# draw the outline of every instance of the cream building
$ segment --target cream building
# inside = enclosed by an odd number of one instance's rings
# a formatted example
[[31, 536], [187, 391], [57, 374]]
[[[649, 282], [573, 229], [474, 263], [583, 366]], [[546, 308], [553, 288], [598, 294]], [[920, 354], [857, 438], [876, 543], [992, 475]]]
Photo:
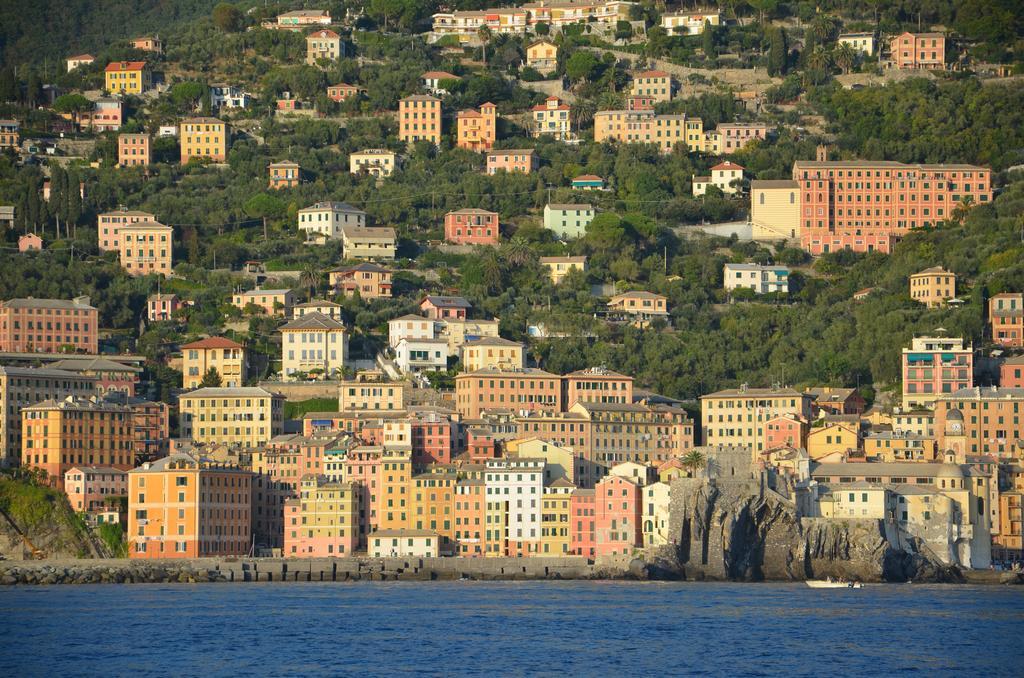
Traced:
[[720, 15], [718, 11], [708, 12], [669, 12], [661, 15], [661, 26], [669, 36], [686, 36], [703, 34], [706, 24], [716, 26], [720, 25]]
[[329, 29], [320, 29], [306, 36], [307, 49], [306, 64], [315, 65], [318, 60], [322, 59], [334, 61], [342, 57], [342, 45], [340, 35]]
[[735, 184], [743, 179], [743, 167], [730, 161], [726, 161], [711, 168], [711, 177], [694, 177], [692, 181], [692, 192], [695, 197], [704, 195], [710, 185], [718, 187], [725, 195], [732, 195], [738, 193], [740, 189]]
[[944, 305], [946, 301], [955, 297], [956, 275], [940, 266], [926, 269], [909, 277], [909, 287], [910, 295], [913, 300], [925, 305], [930, 308], [940, 307]]
[[307, 233], [307, 240], [318, 236], [325, 239], [336, 240], [342, 238], [342, 230], [347, 227], [361, 228], [366, 226], [366, 213], [346, 203], [326, 201], [318, 202], [297, 212], [298, 229]]
[[752, 289], [756, 294], [779, 293], [788, 293], [789, 268], [783, 266], [733, 263], [726, 263], [723, 267], [723, 277], [724, 287], [727, 291], [731, 292], [737, 289]]
[[183, 394], [179, 398], [180, 422], [182, 437], [198, 442], [249, 447], [257, 447], [266, 443], [273, 437], [282, 433], [284, 396], [256, 387], [235, 388], [203, 388]]
[[532, 43], [527, 47], [526, 54], [526, 65], [545, 75], [553, 71], [557, 68], [557, 45], [549, 39], [543, 38]]
[[728, 445], [735, 446], [744, 446], [750, 449], [754, 458], [765, 450], [765, 427], [768, 421], [784, 415], [794, 415], [810, 421], [813, 396], [788, 388], [750, 388], [744, 385], [737, 389], [731, 389], [701, 396], [702, 438], [706, 446]]
[[838, 45], [850, 45], [853, 49], [866, 55], [871, 56], [875, 54], [876, 44], [874, 33], [850, 33], [840, 34], [837, 39]]
[[449, 347], [449, 354], [458, 355], [463, 345], [472, 340], [487, 337], [498, 337], [500, 320], [496, 318], [492, 319], [471, 319], [450, 318], [438, 321], [438, 328], [437, 337], [447, 339]]
[[426, 530], [406, 529], [386, 529], [373, 532], [368, 536], [368, 553], [371, 558], [402, 557], [423, 558], [433, 558], [440, 556], [440, 546], [441, 538], [438, 533]]
[[342, 381], [339, 386], [339, 411], [344, 412], [354, 411], [361, 412], [403, 411], [406, 406], [406, 394], [411, 385], [406, 381], [394, 382], [385, 380], [382, 374], [378, 372], [361, 372], [352, 380]]
[[388, 320], [389, 333], [388, 337], [389, 345], [393, 348], [397, 347], [401, 340], [405, 339], [422, 340], [431, 340], [436, 338], [436, 321], [427, 317], [411, 314]]
[[319, 375], [326, 379], [334, 377], [342, 371], [347, 355], [348, 336], [344, 325], [328, 316], [315, 311], [301, 315], [279, 328], [282, 336], [282, 377], [287, 381], [297, 379], [299, 375]]
[[800, 240], [800, 190], [798, 182], [790, 180], [754, 180], [750, 182], [751, 200], [750, 218], [753, 239], [760, 240], [777, 241], [781, 239]]
[[173, 244], [173, 228], [154, 221], [142, 221], [123, 225], [119, 230], [120, 241], [120, 264], [132, 276], [148, 275], [152, 274], [170, 276], [173, 272], [172, 248]]
[[538, 262], [549, 270], [549, 274], [553, 284], [559, 284], [570, 271], [575, 270], [583, 272], [587, 270], [587, 256], [566, 256], [564, 257], [541, 257]]
[[523, 344], [498, 337], [485, 337], [468, 342], [463, 345], [461, 358], [464, 370], [470, 372], [482, 369], [515, 369], [525, 367], [525, 348]]
[[397, 153], [384, 149], [368, 149], [349, 155], [350, 174], [366, 174], [380, 178], [392, 176], [397, 166]]
[[215, 369], [221, 379], [221, 386], [231, 388], [242, 387], [247, 376], [248, 364], [247, 351], [243, 345], [224, 337], [211, 337], [189, 343], [181, 346], [182, 358], [183, 388], [192, 389], [199, 387], [206, 373], [211, 369]]
[[395, 260], [396, 240], [395, 229], [388, 227], [382, 227], [362, 228], [351, 226], [342, 228], [342, 236], [344, 256], [347, 259], [382, 259]]
[[647, 485], [641, 488], [642, 504], [642, 519], [643, 543], [645, 548], [667, 545], [672, 542], [673, 536], [669, 528], [670, 500], [670, 487], [668, 483], [658, 481]]

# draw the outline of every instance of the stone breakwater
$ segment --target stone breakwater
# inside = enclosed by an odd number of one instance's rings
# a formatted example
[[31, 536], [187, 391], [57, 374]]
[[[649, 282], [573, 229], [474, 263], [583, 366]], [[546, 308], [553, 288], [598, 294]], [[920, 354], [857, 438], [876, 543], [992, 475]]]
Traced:
[[640, 560], [611, 559], [592, 564], [580, 557], [546, 558], [507, 558], [479, 559], [454, 557], [439, 558], [249, 559], [131, 560], [120, 559], [53, 562], [14, 561], [0, 562], [0, 585], [32, 585], [119, 583], [289, 582], [423, 581], [468, 579], [486, 581], [515, 580], [637, 580], [674, 578], [672, 573], [664, 573]]

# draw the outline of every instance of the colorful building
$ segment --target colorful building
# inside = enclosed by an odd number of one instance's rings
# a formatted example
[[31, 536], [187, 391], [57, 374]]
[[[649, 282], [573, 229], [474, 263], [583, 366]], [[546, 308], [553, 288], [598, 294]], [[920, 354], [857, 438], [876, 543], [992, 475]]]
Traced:
[[723, 269], [723, 276], [724, 288], [729, 292], [733, 292], [738, 289], [748, 289], [759, 295], [771, 293], [789, 294], [789, 268], [785, 266], [735, 263], [725, 263]]
[[131, 94], [140, 95], [151, 87], [151, 73], [145, 61], [116, 61], [107, 65], [105, 69], [105, 90], [112, 94]]
[[373, 263], [365, 262], [349, 267], [335, 269], [328, 272], [329, 284], [337, 293], [347, 297], [358, 294], [361, 299], [371, 300], [392, 297], [392, 271]]
[[346, 227], [362, 228], [366, 226], [366, 212], [343, 202], [321, 201], [298, 211], [297, 216], [298, 229], [306, 233], [307, 240], [317, 237], [330, 240], [339, 240], [343, 238], [342, 231]]
[[151, 141], [149, 135], [145, 133], [132, 134], [128, 133], [118, 134], [118, 163], [120, 167], [137, 166], [149, 166], [152, 162], [152, 156]]
[[350, 154], [349, 163], [351, 174], [366, 174], [379, 178], [391, 176], [396, 168], [397, 164], [397, 153], [384, 149], [369, 149]]
[[587, 256], [567, 256], [565, 257], [541, 257], [538, 262], [544, 267], [548, 268], [552, 283], [557, 285], [573, 270], [577, 270], [583, 272], [587, 270]]
[[441, 101], [435, 97], [427, 95], [412, 95], [399, 100], [399, 140], [408, 143], [424, 140], [436, 145], [440, 142], [442, 130]]
[[946, 301], [955, 297], [956, 281], [956, 275], [940, 266], [926, 269], [909, 277], [909, 291], [912, 299], [931, 308], [943, 306]]
[[[992, 296], [988, 303], [989, 321], [992, 341], [1006, 347], [1024, 347], [1024, 294], [1017, 292], [1006, 292]], [[1000, 385], [1006, 385], [1001, 380]]]
[[187, 164], [192, 158], [207, 159], [212, 162], [223, 163], [227, 161], [229, 134], [228, 124], [218, 119], [210, 117], [186, 118], [180, 124], [179, 140], [180, 148], [180, 164]]
[[401, 411], [405, 409], [406, 403], [406, 391], [412, 387], [407, 381], [393, 382], [385, 380], [380, 373], [376, 375], [361, 373], [353, 380], [342, 381], [339, 386], [339, 411], [344, 412], [354, 411], [359, 412], [378, 412]]
[[446, 213], [444, 222], [445, 234], [445, 240], [450, 243], [462, 245], [498, 245], [500, 241], [499, 218], [498, 213], [474, 208], [466, 208]]
[[618, 294], [610, 298], [607, 307], [610, 315], [624, 319], [628, 319], [635, 322], [646, 323], [656, 318], [668, 318], [667, 298], [661, 295], [641, 290], [637, 290]]
[[214, 388], [202, 388], [183, 394], [179, 398], [180, 422], [182, 437], [198, 442], [249, 447], [258, 447], [282, 432], [284, 396], [272, 393], [258, 387]]
[[606, 142], [656, 144], [663, 153], [668, 153], [678, 146], [690, 152], [704, 152], [704, 138], [703, 121], [698, 118], [692, 118], [682, 114], [657, 114], [650, 107], [649, 97], [643, 97], [646, 105], [629, 110], [610, 110], [598, 111], [594, 116], [594, 140], [599, 143]]
[[361, 495], [357, 483], [329, 481], [325, 476], [309, 474], [301, 479], [299, 496], [285, 501], [284, 557], [308, 557], [315, 558], [352, 556], [360, 545], [360, 527]]
[[791, 415], [808, 422], [811, 418], [812, 396], [789, 388], [776, 387], [770, 388], [750, 388], [744, 385], [737, 389], [729, 389], [701, 396], [702, 424], [702, 440], [705, 446], [746, 446], [755, 456], [768, 449], [766, 424], [782, 416]]
[[485, 410], [508, 409], [515, 411], [558, 411], [562, 410], [561, 377], [535, 368], [526, 368], [519, 370], [503, 370], [487, 369], [469, 373], [462, 373], [456, 376], [456, 408], [463, 417], [479, 418]]
[[141, 221], [120, 226], [120, 264], [131, 276], [154, 275], [170, 276], [173, 272], [173, 227], [153, 221]]
[[300, 166], [296, 163], [289, 161], [283, 161], [268, 164], [268, 187], [275, 190], [285, 188], [290, 188], [298, 186], [301, 179], [301, 173]]
[[79, 513], [89, 513], [101, 511], [121, 498], [127, 496], [127, 471], [115, 468], [82, 465], [71, 468], [64, 475], [64, 490], [72, 509]]
[[332, 61], [338, 60], [343, 54], [342, 42], [340, 36], [330, 29], [320, 29], [306, 36], [306, 44], [307, 48], [306, 63], [315, 66], [320, 59]]
[[0, 301], [0, 352], [37, 352], [46, 353], [65, 352], [69, 350], [93, 354], [98, 353], [98, 310], [90, 304], [89, 296], [81, 296], [71, 300], [26, 298]]
[[509, 172], [518, 172], [526, 174], [530, 174], [539, 168], [539, 157], [534, 149], [509, 149], [505, 150], [492, 150], [487, 153], [486, 166], [487, 175], [493, 175], [500, 171]]
[[181, 345], [182, 359], [183, 389], [197, 389], [207, 372], [212, 369], [216, 371], [221, 380], [221, 386], [235, 388], [243, 386], [248, 374], [248, 355], [245, 346], [225, 337], [211, 337]]
[[570, 106], [558, 97], [550, 95], [543, 104], [532, 107], [533, 136], [538, 137], [545, 135], [553, 136], [556, 140], [565, 141], [573, 139], [571, 120], [569, 116]]
[[460, 148], [473, 151], [486, 151], [493, 147], [496, 138], [496, 123], [497, 119], [496, 106], [492, 103], [486, 102], [478, 109], [469, 109], [458, 112], [456, 117], [457, 127], [457, 136], [456, 145]]
[[98, 214], [97, 223], [98, 244], [101, 251], [111, 251], [120, 252], [121, 246], [120, 229], [126, 225], [142, 222], [156, 222], [155, 215], [146, 212], [121, 208], [114, 211]]
[[898, 69], [905, 70], [928, 69], [944, 70], [946, 66], [946, 37], [940, 33], [917, 33], [905, 32], [890, 39], [890, 54], [892, 65]]
[[345, 325], [321, 313], [311, 312], [296, 318], [280, 327], [282, 343], [282, 374], [284, 381], [293, 380], [303, 376], [319, 376], [323, 378], [332, 378], [339, 374], [344, 367], [347, 354], [348, 338]]
[[599, 481], [595, 488], [595, 552], [595, 556], [620, 555], [630, 555], [643, 546], [642, 515], [642, 486], [632, 479], [614, 475], [608, 475]]
[[468, 311], [472, 307], [470, 303], [462, 297], [437, 295], [427, 295], [420, 303], [420, 309], [425, 313], [426, 317], [435, 320], [466, 319]]
[[525, 367], [525, 348], [523, 344], [498, 337], [484, 337], [465, 343], [462, 347], [461, 361], [465, 370], [471, 372], [483, 369], [521, 369]]
[[526, 66], [536, 70], [543, 75], [547, 75], [557, 69], [557, 45], [549, 39], [541, 38], [529, 44], [526, 50]]
[[595, 216], [595, 209], [590, 204], [547, 204], [544, 209], [544, 228], [552, 232], [560, 239], [576, 239], [582, 237], [586, 234], [586, 229]]
[[723, 193], [727, 195], [733, 195], [740, 192], [741, 188], [738, 184], [743, 181], [744, 167], [727, 160], [712, 167], [710, 176], [699, 177], [695, 176], [692, 180], [692, 192], [695, 197], [705, 195], [709, 186], [715, 186]]
[[654, 103], [667, 102], [673, 98], [675, 91], [675, 83], [671, 75], [665, 71], [655, 70], [648, 70], [637, 73], [633, 76], [630, 89], [630, 94], [651, 99]]
[[355, 226], [343, 226], [341, 234], [345, 259], [361, 259], [394, 260], [396, 255], [396, 236], [395, 229], [390, 227], [373, 227], [363, 228]]
[[291, 316], [291, 310], [294, 305], [294, 294], [292, 290], [286, 289], [263, 289], [257, 288], [253, 290], [236, 293], [232, 295], [232, 305], [245, 312], [248, 306], [255, 306], [259, 311], [268, 315], [283, 316]]
[[960, 338], [926, 337], [914, 337], [910, 347], [902, 349], [902, 400], [904, 409], [925, 408], [931, 407], [936, 398], [973, 386], [973, 346]]

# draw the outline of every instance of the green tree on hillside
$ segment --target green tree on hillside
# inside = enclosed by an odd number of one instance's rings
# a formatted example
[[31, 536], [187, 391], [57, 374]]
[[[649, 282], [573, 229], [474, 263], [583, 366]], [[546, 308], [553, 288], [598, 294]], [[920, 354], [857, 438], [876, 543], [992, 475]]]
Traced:
[[203, 377], [199, 385], [200, 388], [216, 388], [222, 386], [222, 379], [218, 371], [214, 367], [210, 367], [203, 376]]

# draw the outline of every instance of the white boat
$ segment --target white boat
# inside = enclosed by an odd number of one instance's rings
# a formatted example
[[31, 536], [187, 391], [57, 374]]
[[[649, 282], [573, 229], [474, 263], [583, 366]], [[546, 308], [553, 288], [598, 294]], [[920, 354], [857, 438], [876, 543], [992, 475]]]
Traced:
[[863, 588], [863, 584], [859, 582], [845, 582], [826, 580], [806, 580], [805, 582], [808, 587], [815, 588], [851, 588], [858, 589]]

